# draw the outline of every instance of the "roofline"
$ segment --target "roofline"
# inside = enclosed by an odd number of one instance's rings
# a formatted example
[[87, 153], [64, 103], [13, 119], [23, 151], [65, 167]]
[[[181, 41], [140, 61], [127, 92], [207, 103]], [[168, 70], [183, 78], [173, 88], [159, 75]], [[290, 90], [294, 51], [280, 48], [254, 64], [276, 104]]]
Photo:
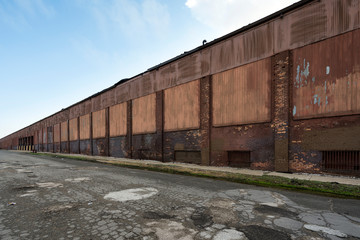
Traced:
[[245, 26], [239, 29], [229, 33], [210, 42], [198, 47], [184, 53], [152, 67], [145, 71], [130, 78], [126, 78], [119, 81], [113, 85], [107, 88], [73, 104], [56, 112], [55, 113], [40, 120], [30, 125], [25, 127], [0, 139], [3, 139], [9, 136], [19, 132], [38, 123], [47, 119], [59, 113], [67, 110], [74, 106], [84, 102], [93, 98], [103, 93], [129, 81], [135, 78], [144, 74], [160, 68], [161, 67], [178, 60], [209, 47], [227, 39], [256, 27], [276, 18], [281, 17], [285, 14], [296, 9], [315, 1], [322, 1], [320, 0], [302, 0], [289, 6], [274, 13], [256, 21]]

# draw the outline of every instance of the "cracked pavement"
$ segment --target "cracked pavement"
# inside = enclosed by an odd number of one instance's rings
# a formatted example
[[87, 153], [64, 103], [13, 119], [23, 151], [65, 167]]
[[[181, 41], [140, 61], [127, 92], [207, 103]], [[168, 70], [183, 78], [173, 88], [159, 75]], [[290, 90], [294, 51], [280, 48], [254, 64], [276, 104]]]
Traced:
[[181, 239], [212, 239], [216, 240], [237, 239], [305, 239], [360, 239], [360, 215], [359, 200], [347, 199], [340, 199], [259, 187], [201, 178], [130, 169], [97, 163], [30, 155], [5, 151], [0, 151], [0, 239]]

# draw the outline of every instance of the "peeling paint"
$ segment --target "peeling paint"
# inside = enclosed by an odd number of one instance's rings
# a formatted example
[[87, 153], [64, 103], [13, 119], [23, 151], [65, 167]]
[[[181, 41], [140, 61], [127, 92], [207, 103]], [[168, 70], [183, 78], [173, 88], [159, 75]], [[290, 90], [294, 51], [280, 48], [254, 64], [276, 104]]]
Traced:
[[326, 66], [326, 75], [329, 75], [330, 73], [330, 66]]
[[294, 104], [293, 111], [293, 116], [297, 115], [296, 114], [296, 106]]

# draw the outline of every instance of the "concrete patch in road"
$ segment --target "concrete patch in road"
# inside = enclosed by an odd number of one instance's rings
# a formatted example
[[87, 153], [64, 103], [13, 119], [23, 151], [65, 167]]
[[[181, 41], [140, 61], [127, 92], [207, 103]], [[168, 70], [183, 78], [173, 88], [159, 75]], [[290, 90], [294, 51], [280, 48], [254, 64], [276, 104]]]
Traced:
[[154, 233], [156, 233], [155, 234], [159, 240], [167, 240], [171, 239], [184, 240], [190, 240], [194, 239], [194, 235], [196, 234], [196, 231], [190, 228], [185, 227], [184, 225], [178, 222], [167, 220], [162, 220], [158, 222], [151, 222], [146, 224], [150, 229], [145, 230], [145, 233], [149, 234]]
[[326, 227], [314, 225], [306, 224], [305, 223], [304, 228], [305, 228], [309, 230], [317, 232], [321, 232], [335, 236], [343, 238], [346, 238], [347, 236], [346, 234], [341, 232], [341, 231], [336, 230]]
[[80, 178], [75, 178], [65, 179], [65, 181], [69, 182], [78, 183], [84, 181], [90, 181], [90, 178], [88, 177], [78, 177]]
[[49, 189], [59, 187], [63, 187], [63, 184], [59, 183], [49, 182], [46, 182], [42, 183], [35, 183], [41, 188], [47, 188]]
[[274, 224], [277, 226], [287, 229], [295, 231], [301, 229], [303, 225], [301, 222], [288, 218], [282, 217], [278, 219], [276, 219], [274, 220]]
[[213, 240], [248, 240], [248, 239], [243, 232], [238, 231], [233, 229], [225, 229], [219, 232], [214, 236]]
[[158, 190], [154, 188], [148, 187], [150, 188], [139, 188], [123, 190], [124, 191], [111, 192], [104, 196], [104, 199], [112, 200], [121, 202], [133, 200], [140, 200], [142, 199], [151, 197], [157, 194], [158, 192]]

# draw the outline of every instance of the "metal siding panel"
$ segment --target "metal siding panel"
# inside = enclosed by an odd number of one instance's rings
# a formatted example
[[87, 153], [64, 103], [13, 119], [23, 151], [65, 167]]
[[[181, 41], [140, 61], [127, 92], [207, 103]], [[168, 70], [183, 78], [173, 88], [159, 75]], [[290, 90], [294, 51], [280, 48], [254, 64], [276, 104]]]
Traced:
[[105, 132], [106, 128], [105, 123], [105, 109], [95, 112], [92, 113], [93, 129], [92, 128], [93, 134], [93, 138], [105, 138]]
[[170, 88], [164, 91], [164, 130], [169, 131], [188, 129], [194, 129], [200, 127], [200, 121], [199, 116], [200, 112], [199, 93], [199, 80], [195, 81], [172, 88]]
[[151, 94], [146, 96], [132, 100], [132, 129], [133, 134], [152, 133], [156, 131], [156, 127], [155, 108], [156, 103], [155, 98], [156, 98], [156, 94]]
[[69, 135], [70, 141], [73, 141], [78, 140], [78, 125], [77, 123], [78, 119], [76, 118], [69, 120]]
[[214, 126], [221, 126], [243, 124], [262, 122], [270, 121], [270, 110], [271, 80], [270, 75], [271, 63], [270, 59], [265, 59], [260, 61], [220, 73], [213, 76], [213, 122]]
[[293, 59], [294, 63], [293, 74], [293, 116], [295, 119], [352, 114], [360, 112], [360, 76], [360, 29], [354, 32], [350, 32], [318, 43], [294, 50]]
[[60, 123], [55, 125], [54, 126], [54, 143], [59, 143], [60, 141]]
[[68, 125], [67, 121], [63, 122], [61, 124], [61, 142], [65, 142], [68, 141]]
[[80, 140], [89, 139], [90, 139], [90, 114], [86, 114], [88, 115], [81, 116], [80, 119]]
[[118, 104], [114, 106], [110, 107], [110, 114], [109, 112], [110, 118], [110, 135], [111, 137], [118, 136], [126, 135], [127, 133], [127, 105], [125, 101], [124, 103]]

